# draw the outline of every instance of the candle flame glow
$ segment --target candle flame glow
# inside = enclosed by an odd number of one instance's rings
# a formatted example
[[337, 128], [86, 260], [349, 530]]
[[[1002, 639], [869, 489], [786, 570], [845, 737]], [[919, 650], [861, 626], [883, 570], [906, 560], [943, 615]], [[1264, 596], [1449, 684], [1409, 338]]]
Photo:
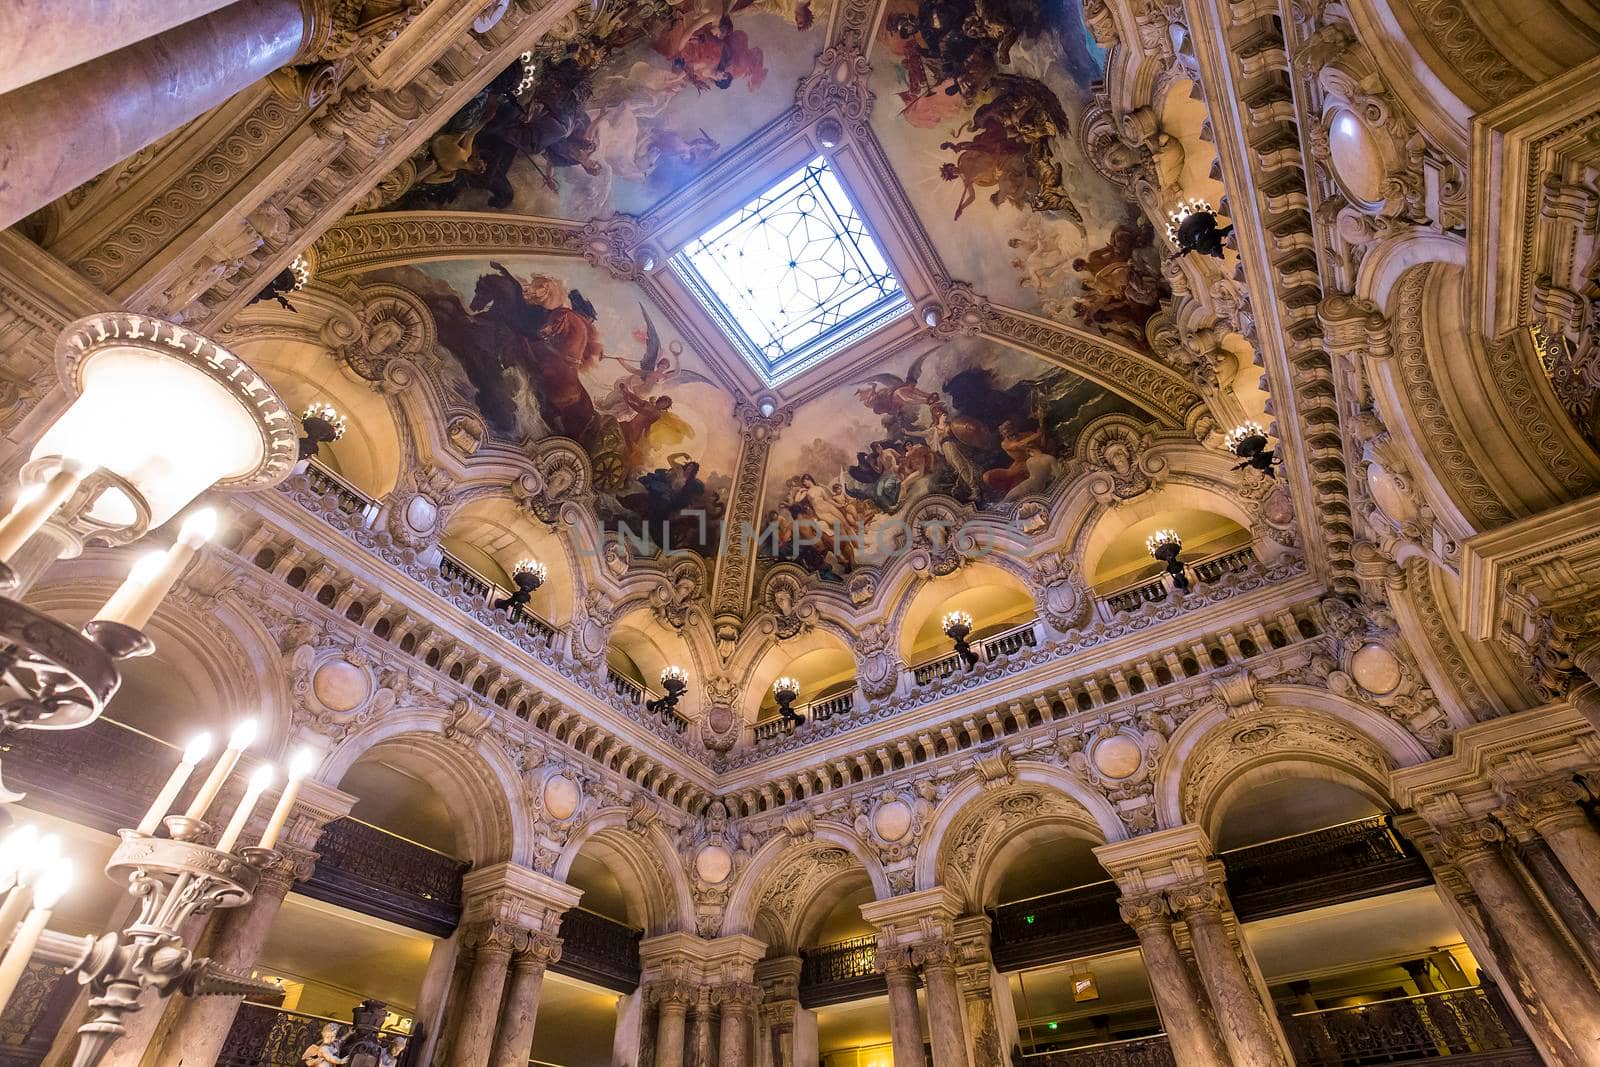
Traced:
[[236, 726], [230, 735], [228, 746], [231, 750], [241, 751], [250, 747], [257, 737], [258, 727], [256, 720], [250, 719]]
[[190, 740], [183, 750], [182, 762], [193, 765], [197, 764], [209, 755], [212, 745], [212, 738], [209, 732], [203, 732]]
[[73, 863], [69, 860], [63, 859], [54, 863], [40, 878], [34, 894], [34, 903], [36, 907], [47, 910], [53, 908], [71, 886], [73, 879]]

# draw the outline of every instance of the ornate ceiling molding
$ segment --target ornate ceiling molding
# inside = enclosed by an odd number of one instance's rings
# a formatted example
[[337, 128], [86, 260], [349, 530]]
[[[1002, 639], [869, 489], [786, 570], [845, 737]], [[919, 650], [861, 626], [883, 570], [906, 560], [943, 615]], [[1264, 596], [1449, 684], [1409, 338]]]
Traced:
[[417, 211], [350, 215], [324, 234], [314, 246], [318, 279], [326, 280], [424, 261], [522, 254], [581, 256], [585, 250], [583, 225], [560, 220], [480, 212], [446, 211]]

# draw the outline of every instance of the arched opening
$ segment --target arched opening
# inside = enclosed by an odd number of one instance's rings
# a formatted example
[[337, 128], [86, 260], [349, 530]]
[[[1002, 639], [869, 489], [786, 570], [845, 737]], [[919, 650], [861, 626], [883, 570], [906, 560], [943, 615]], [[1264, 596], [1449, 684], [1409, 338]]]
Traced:
[[278, 339], [240, 342], [238, 353], [271, 383], [297, 418], [312, 404], [331, 404], [345, 420], [345, 430], [337, 441], [322, 444], [315, 455], [317, 463], [373, 500], [385, 498], [397, 482], [403, 455], [399, 432], [386, 399], [366, 383], [354, 379], [324, 346], [305, 342]]
[[1036, 613], [1036, 605], [1026, 585], [1015, 575], [993, 564], [971, 563], [951, 576], [922, 582], [904, 611], [899, 631], [901, 655], [904, 663], [915, 664], [946, 655], [951, 651], [951, 639], [943, 632], [943, 618], [952, 611], [965, 611], [973, 618], [973, 629], [968, 641], [975, 643], [1032, 620]]
[[625, 615], [614, 626], [607, 654], [608, 673], [613, 686], [618, 692], [639, 702], [661, 694], [663, 690], [661, 679], [663, 669], [675, 665], [689, 673], [689, 685], [692, 690], [698, 680], [694, 676], [694, 662], [687, 642], [681, 634], [658, 621], [647, 608], [639, 608]]
[[1102, 515], [1090, 534], [1084, 549], [1085, 572], [1097, 596], [1105, 596], [1160, 579], [1167, 564], [1152, 557], [1147, 541], [1158, 530], [1174, 530], [1182, 540], [1181, 561], [1186, 564], [1191, 582], [1205, 578], [1205, 564], [1251, 548], [1253, 540], [1244, 514], [1217, 495], [1188, 486], [1173, 486], [1147, 495]]
[[570, 622], [575, 600], [574, 581], [565, 547], [559, 536], [521, 511], [512, 500], [501, 496], [472, 500], [454, 512], [440, 542], [442, 549], [471, 573], [498, 590], [494, 598], [501, 599], [518, 589], [513, 575], [520, 561], [537, 561], [546, 567], [546, 578], [530, 598], [526, 610], [553, 627], [565, 626]]
[[749, 701], [754, 708], [753, 721], [763, 722], [779, 715], [772, 684], [781, 676], [792, 678], [799, 683], [800, 693], [795, 702], [796, 708], [830, 701], [853, 692], [856, 682], [856, 666], [854, 658], [844, 641], [832, 634], [814, 630], [802, 637], [771, 644], [750, 674], [753, 690]]

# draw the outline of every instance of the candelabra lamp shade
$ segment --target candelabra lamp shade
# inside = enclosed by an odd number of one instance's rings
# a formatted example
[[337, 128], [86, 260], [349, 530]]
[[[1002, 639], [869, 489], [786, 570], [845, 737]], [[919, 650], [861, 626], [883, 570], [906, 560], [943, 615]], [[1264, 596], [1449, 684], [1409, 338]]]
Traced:
[[78, 320], [65, 330], [57, 346], [58, 371], [75, 400], [38, 441], [23, 479], [30, 484], [44, 483], [66, 462], [75, 461], [105, 476], [83, 508], [81, 521], [109, 542], [122, 543], [162, 524], [210, 487], [257, 488], [273, 485], [288, 474], [296, 456], [294, 418], [268, 382], [225, 347], [186, 328], [151, 317], [124, 312], [106, 312]]
[[972, 617], [968, 612], [958, 610], [947, 613], [942, 619], [942, 629], [946, 636], [959, 640], [963, 639], [971, 634], [974, 622]]
[[347, 428], [346, 419], [333, 405], [323, 402], [318, 402], [310, 405], [301, 415], [302, 436], [299, 441], [298, 458], [305, 459], [316, 454], [322, 445], [334, 443], [342, 438]]
[[681, 667], [674, 665], [670, 665], [662, 669], [660, 676], [661, 683], [668, 693], [675, 696], [682, 693], [686, 689], [688, 682], [687, 672]]
[[548, 577], [548, 567], [542, 562], [535, 559], [524, 559], [517, 562], [513, 569], [512, 578], [519, 588], [531, 592], [541, 587]]
[[794, 678], [787, 676], [780, 676], [773, 684], [773, 691], [776, 699], [781, 703], [791, 703], [798, 697], [800, 690], [799, 682]]

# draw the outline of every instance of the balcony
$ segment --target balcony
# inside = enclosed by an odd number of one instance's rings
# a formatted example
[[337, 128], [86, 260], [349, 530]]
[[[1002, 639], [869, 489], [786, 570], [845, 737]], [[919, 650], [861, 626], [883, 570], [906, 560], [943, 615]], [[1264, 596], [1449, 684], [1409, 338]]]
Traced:
[[282, 482], [278, 488], [302, 506], [340, 529], [371, 527], [382, 504], [312, 457], [307, 463], [302, 473]]
[[[1139, 611], [1147, 605], [1168, 601], [1171, 591], [1165, 576], [1158, 576], [1101, 596], [1099, 600], [1102, 616], [1108, 619], [1120, 613]], [[1196, 587], [1213, 584], [1228, 575], [1245, 573], [1259, 566], [1259, 561], [1252, 546], [1247, 545], [1194, 562], [1187, 562], [1192, 583]]]
[[[0, 761], [7, 787], [26, 794], [30, 807], [113, 834], [120, 828], [136, 826], [163, 781], [178, 763], [181, 753], [171, 744], [103, 717], [81, 729], [50, 731], [24, 731], [8, 734], [0, 745]], [[191, 782], [187, 792], [192, 792], [197, 783]]]
[[1108, 881], [1002, 906], [992, 910], [992, 950], [997, 970], [1011, 971], [1128, 948], [1138, 943], [1132, 928], [1122, 921], [1118, 905], [1119, 889]]
[[[617, 697], [626, 708], [638, 709], [640, 713], [644, 713], [646, 703], [652, 699], [652, 694], [640, 683], [607, 665], [607, 680], [613, 695]], [[682, 735], [687, 731], [689, 725], [688, 720], [675, 710], [660, 716], [673, 732]]]
[[1542, 1061], [1493, 986], [1444, 991], [1359, 1005], [1286, 1015], [1281, 1021], [1298, 1067], [1358, 1067], [1430, 1063], [1447, 1058], [1464, 1067], [1469, 1064], [1497, 1067], [1537, 1067]]
[[1234, 907], [1242, 919], [1255, 920], [1430, 885], [1434, 879], [1414, 849], [1390, 828], [1388, 818], [1379, 816], [1221, 854]]
[[562, 942], [561, 958], [550, 967], [557, 972], [623, 993], [631, 993], [638, 986], [641, 970], [639, 947], [642, 931], [581, 908], [572, 908], [563, 915], [559, 931]]
[[887, 990], [886, 980], [876, 969], [876, 939], [870, 935], [801, 951], [802, 966], [799, 984], [799, 995], [802, 1006], [808, 1009], [885, 994]]
[[1023, 1056], [1018, 1067], [1175, 1067], [1175, 1061], [1166, 1034], [1114, 1041]]
[[554, 640], [555, 630], [536, 615], [519, 606], [510, 609], [508, 614], [500, 614], [504, 609], [494, 609], [494, 602], [512, 597], [511, 591], [490, 580], [447, 552], [442, 551], [438, 569], [441, 580], [451, 588], [451, 592], [464, 597], [472, 607], [486, 607], [494, 611], [505, 624], [515, 629], [524, 629], [534, 635], [537, 640], [548, 647]]
[[462, 906], [462, 878], [471, 865], [366, 823], [347, 817], [329, 822], [317, 844], [319, 856], [311, 878], [299, 886], [297, 891], [319, 900], [437, 936], [448, 936], [459, 922]]
[[[319, 1044], [322, 1028], [329, 1023], [339, 1025], [342, 1034], [348, 1034], [353, 1028], [351, 1022], [292, 1011], [252, 1002], [241, 1003], [216, 1062], [216, 1067], [302, 1067], [308, 1047]], [[387, 1047], [397, 1038], [411, 1036], [399, 1031], [369, 1031], [370, 1035]], [[420, 1050], [421, 1042], [414, 1042], [397, 1061], [398, 1067], [420, 1067], [414, 1060], [413, 1047]], [[383, 1019], [381, 1002], [367, 1001], [377, 1012], [377, 1020]]]
[[[855, 693], [853, 689], [832, 696], [795, 707], [795, 711], [807, 722], [823, 722], [837, 715], [847, 715], [855, 708]], [[786, 732], [782, 718], [775, 716], [755, 724], [752, 728], [752, 740], [758, 743], [781, 735]]]
[[[1035, 619], [972, 643], [974, 651], [978, 653], [981, 664], [992, 663], [1005, 656], [1014, 655], [1023, 650], [1037, 648], [1039, 644], [1038, 624]], [[953, 652], [909, 669], [912, 688], [920, 688], [964, 671], [966, 667], [960, 656]]]
[[45, 963], [36, 959], [28, 964], [0, 1021], [0, 1067], [35, 1067], [43, 1061], [60, 1028], [64, 1025], [80, 987], [75, 976], [69, 975], [65, 967]]

